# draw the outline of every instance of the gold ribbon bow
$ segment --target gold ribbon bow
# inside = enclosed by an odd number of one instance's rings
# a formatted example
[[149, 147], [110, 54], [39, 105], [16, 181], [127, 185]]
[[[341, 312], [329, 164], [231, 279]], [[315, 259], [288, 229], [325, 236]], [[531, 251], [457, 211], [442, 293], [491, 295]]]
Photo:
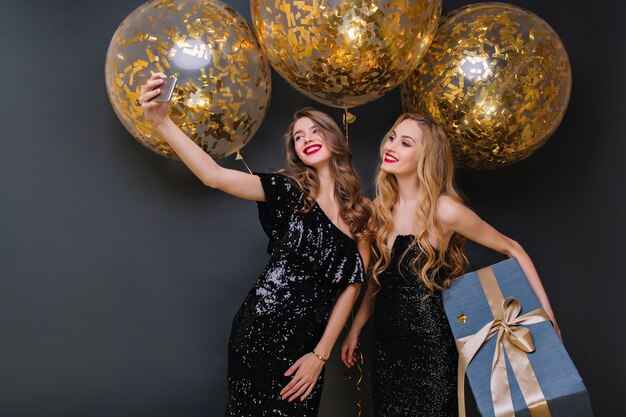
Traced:
[[536, 350], [529, 329], [521, 326], [550, 320], [542, 307], [519, 317], [521, 309], [519, 301], [512, 297], [504, 299], [491, 266], [477, 271], [477, 273], [494, 318], [475, 334], [456, 340], [459, 353], [458, 380], [458, 395], [459, 417], [465, 417], [464, 379], [467, 367], [477, 352], [491, 337], [496, 336], [496, 343], [491, 372], [491, 393], [496, 417], [515, 417], [504, 354], [508, 355], [510, 364], [530, 413], [532, 417], [551, 417], [549, 407], [526, 354]]

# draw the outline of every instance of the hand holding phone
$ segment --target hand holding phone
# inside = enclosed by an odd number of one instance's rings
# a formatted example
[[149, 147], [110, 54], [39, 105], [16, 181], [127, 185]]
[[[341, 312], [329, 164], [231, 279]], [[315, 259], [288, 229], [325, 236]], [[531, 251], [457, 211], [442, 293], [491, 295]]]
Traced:
[[162, 85], [158, 87], [160, 89], [160, 93], [149, 101], [164, 102], [169, 102], [173, 93], [177, 80], [177, 78], [172, 76], [170, 77], [163, 78], [164, 81]]

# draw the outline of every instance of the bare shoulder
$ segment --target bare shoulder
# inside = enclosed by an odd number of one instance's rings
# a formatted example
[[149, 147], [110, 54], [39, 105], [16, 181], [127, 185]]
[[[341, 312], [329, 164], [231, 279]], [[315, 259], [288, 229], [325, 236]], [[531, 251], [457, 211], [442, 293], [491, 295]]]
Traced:
[[471, 211], [467, 206], [447, 195], [442, 195], [438, 197], [436, 211], [437, 219], [445, 226], [449, 228], [455, 225], [466, 216]]

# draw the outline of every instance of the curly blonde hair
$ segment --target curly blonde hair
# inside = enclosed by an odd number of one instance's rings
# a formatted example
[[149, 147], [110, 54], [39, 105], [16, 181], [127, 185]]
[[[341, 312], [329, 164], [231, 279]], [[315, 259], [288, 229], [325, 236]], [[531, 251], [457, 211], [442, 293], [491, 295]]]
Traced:
[[372, 217], [373, 207], [372, 202], [363, 195], [361, 183], [352, 161], [352, 153], [342, 132], [336, 123], [329, 115], [311, 108], [305, 108], [295, 112], [293, 120], [283, 137], [287, 162], [286, 167], [279, 171], [292, 179], [305, 194], [305, 204], [303, 209], [304, 213], [312, 208], [318, 193], [320, 184], [315, 169], [303, 163], [296, 153], [293, 135], [293, 130], [296, 122], [303, 117], [309, 117], [321, 132], [325, 145], [332, 151], [329, 163], [331, 172], [335, 181], [335, 196], [339, 203], [341, 216], [348, 226], [351, 234], [358, 241], [371, 241], [372, 233], [368, 225]]
[[[463, 274], [469, 262], [462, 250], [466, 239], [455, 232], [448, 241], [436, 215], [436, 205], [439, 197], [445, 195], [462, 204], [462, 199], [454, 184], [454, 166], [449, 143], [442, 128], [421, 114], [413, 113], [404, 113], [398, 118], [381, 143], [380, 154], [382, 160], [384, 144], [399, 124], [405, 120], [414, 120], [422, 130], [422, 148], [416, 169], [419, 184], [418, 203], [416, 207], [416, 216], [420, 220], [415, 238], [402, 257], [406, 255], [410, 249], [416, 245], [421, 249], [420, 255], [411, 262], [411, 267], [431, 293], [448, 288], [454, 278]], [[386, 270], [392, 260], [387, 242], [394, 229], [392, 210], [398, 199], [398, 184], [395, 176], [382, 170], [379, 165], [376, 180], [376, 196], [374, 202], [376, 223], [375, 242], [373, 253], [375, 261], [372, 270], [372, 278], [375, 286], [380, 287], [379, 275]], [[435, 249], [429, 240], [429, 236], [435, 240], [439, 249]]]

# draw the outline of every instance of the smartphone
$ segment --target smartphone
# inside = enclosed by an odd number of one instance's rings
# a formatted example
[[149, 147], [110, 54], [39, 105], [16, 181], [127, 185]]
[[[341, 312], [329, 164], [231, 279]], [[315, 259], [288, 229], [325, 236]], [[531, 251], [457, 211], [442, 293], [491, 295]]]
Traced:
[[164, 81], [162, 85], [158, 87], [161, 90], [160, 93], [151, 100], [150, 101], [162, 102], [166, 102], [170, 101], [172, 95], [177, 81], [177, 77], [168, 77], [163, 79]]

